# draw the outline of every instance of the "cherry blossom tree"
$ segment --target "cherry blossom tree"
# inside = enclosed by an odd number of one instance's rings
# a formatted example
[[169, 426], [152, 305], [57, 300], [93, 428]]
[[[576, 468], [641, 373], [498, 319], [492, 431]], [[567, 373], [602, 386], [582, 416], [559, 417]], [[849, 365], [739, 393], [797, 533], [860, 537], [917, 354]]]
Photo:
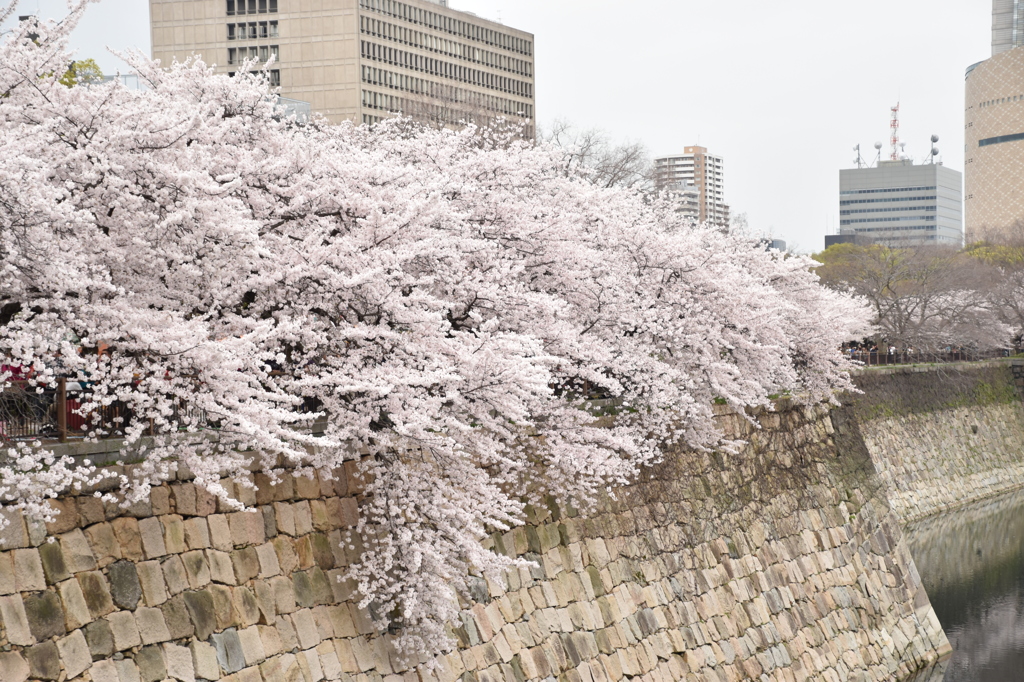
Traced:
[[[221, 476], [243, 478], [253, 465], [278, 476], [281, 462], [300, 473], [359, 458], [367, 483], [352, 547], [363, 551], [349, 574], [379, 627], [397, 629], [400, 649], [413, 657], [443, 651], [471, 575], [499, 571], [515, 562], [481, 547], [485, 535], [523, 522], [525, 505], [551, 495], [584, 509], [658, 459], [666, 447], [725, 448], [712, 405], [723, 401], [741, 412], [784, 390], [811, 403], [850, 387], [840, 343], [864, 332], [868, 315], [861, 301], [819, 286], [807, 260], [766, 252], [749, 239], [687, 224], [671, 208], [628, 189], [600, 187], [585, 174], [566, 172], [560, 149], [525, 141], [509, 128], [434, 130], [393, 119], [371, 127], [295, 121], [283, 115], [261, 71], [219, 77], [200, 60], [160, 66], [139, 55], [125, 56], [149, 88], [131, 91], [116, 82], [66, 87], [56, 76], [69, 61], [66, 38], [86, 6], [76, 0], [64, 22], [23, 27], [0, 43], [0, 357], [33, 370], [37, 386], [52, 385], [57, 374], [87, 379], [92, 387], [80, 409], [87, 416], [116, 401], [132, 416], [118, 425], [91, 420], [89, 438], [118, 429], [125, 458], [142, 462], [119, 480], [127, 504], [185, 464], [210, 491], [224, 497]], [[13, 506], [46, 515], [45, 499], [104, 474], [56, 456], [42, 444], [10, 447], [0, 469], [0, 492]], [[612, 420], [595, 420], [586, 403], [595, 393], [614, 398], [619, 414]]]

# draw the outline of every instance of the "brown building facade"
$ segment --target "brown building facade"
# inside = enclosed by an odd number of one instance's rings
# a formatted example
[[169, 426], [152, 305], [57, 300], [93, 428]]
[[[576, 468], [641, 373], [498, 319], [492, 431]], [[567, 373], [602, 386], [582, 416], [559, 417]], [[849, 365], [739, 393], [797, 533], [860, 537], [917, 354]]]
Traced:
[[447, 7], [444, 0], [150, 0], [152, 56], [166, 64], [198, 54], [219, 73], [235, 73], [248, 58], [263, 62], [274, 57], [269, 76], [284, 97], [305, 102], [333, 122], [349, 120], [371, 124], [397, 111], [435, 125], [457, 125], [460, 121], [483, 122], [500, 117], [527, 123], [527, 134], [533, 136], [534, 102], [533, 35]]
[[655, 190], [668, 192], [670, 196], [689, 197], [696, 189], [696, 202], [697, 214], [695, 218], [698, 222], [711, 224], [717, 227], [727, 228], [730, 222], [729, 207], [724, 200], [724, 163], [722, 157], [709, 154], [706, 148], [699, 146], [689, 146], [684, 148], [683, 153], [655, 158]]

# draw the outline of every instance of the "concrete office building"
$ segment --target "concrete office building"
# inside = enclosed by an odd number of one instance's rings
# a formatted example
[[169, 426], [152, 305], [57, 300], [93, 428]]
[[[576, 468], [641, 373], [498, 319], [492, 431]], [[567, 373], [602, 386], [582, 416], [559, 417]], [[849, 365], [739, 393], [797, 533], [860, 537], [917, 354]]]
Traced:
[[862, 235], [887, 246], [947, 245], [961, 246], [963, 241], [961, 173], [934, 163], [915, 165], [908, 159], [892, 161], [881, 161], [873, 167], [840, 170], [840, 235]]
[[[447, 7], [447, 0], [166, 0], [150, 0], [152, 56], [165, 64], [199, 54], [220, 73], [233, 74], [246, 59], [276, 59], [269, 76], [283, 97], [303, 101], [333, 122], [348, 120], [371, 124], [397, 111], [434, 125], [453, 126], [461, 121], [484, 122], [501, 116], [514, 121], [534, 121], [533, 35]], [[525, 134], [532, 137], [535, 126], [529, 123]]]
[[706, 222], [717, 227], [725, 228], [729, 226], [729, 207], [724, 200], [724, 163], [721, 157], [708, 154], [707, 149], [699, 146], [684, 147], [684, 153], [655, 158], [655, 190], [664, 191], [686, 202], [696, 192], [697, 204], [697, 214], [694, 218], [700, 222]]
[[994, 56], [1018, 46], [1024, 45], [1024, 0], [993, 0], [992, 23], [992, 55]]
[[[966, 73], [965, 96], [965, 224], [968, 239], [997, 239], [1014, 233], [1018, 237], [1024, 234], [1024, 49], [1016, 47], [1024, 43], [1024, 3], [995, 0], [993, 12], [993, 57], [968, 68]], [[1013, 4], [1012, 30], [1001, 25], [1007, 22], [998, 20], [998, 9]]]

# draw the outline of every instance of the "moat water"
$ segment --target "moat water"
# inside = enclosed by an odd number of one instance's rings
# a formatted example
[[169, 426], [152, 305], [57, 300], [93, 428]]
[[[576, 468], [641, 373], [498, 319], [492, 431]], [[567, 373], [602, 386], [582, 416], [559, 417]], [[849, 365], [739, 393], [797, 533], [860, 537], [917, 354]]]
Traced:
[[953, 649], [952, 657], [918, 677], [913, 682], [995, 682], [1024, 680], [1024, 490], [911, 524], [905, 530], [905, 536], [931, 603]]

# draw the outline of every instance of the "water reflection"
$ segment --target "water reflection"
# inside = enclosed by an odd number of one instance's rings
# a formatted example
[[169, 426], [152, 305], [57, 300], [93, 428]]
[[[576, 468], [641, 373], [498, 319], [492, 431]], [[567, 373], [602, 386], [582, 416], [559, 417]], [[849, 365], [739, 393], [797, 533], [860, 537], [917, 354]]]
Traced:
[[927, 593], [953, 649], [953, 655], [946, 665], [944, 678], [934, 676], [927, 682], [953, 681], [1024, 680], [1024, 490], [912, 524], [904, 532]]

